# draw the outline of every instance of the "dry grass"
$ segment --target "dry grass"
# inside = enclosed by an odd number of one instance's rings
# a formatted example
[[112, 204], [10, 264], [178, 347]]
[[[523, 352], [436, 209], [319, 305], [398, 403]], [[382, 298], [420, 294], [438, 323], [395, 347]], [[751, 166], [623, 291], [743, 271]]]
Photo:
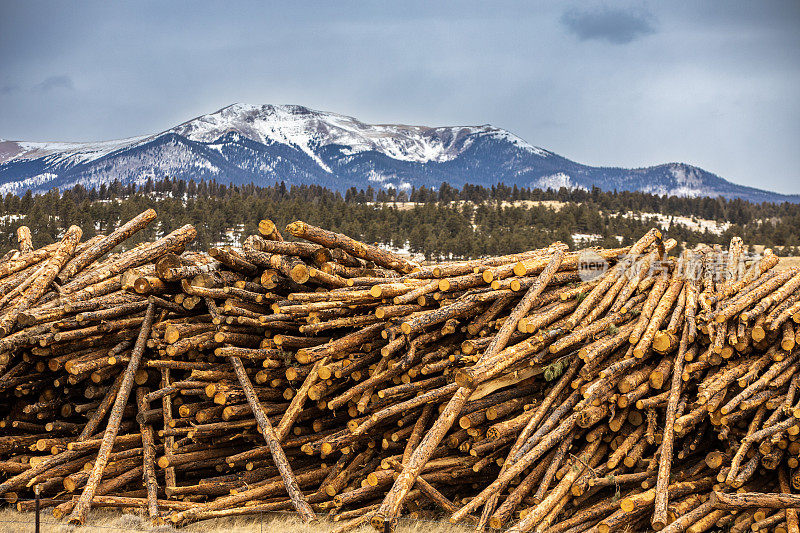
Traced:
[[796, 267], [800, 267], [800, 257], [782, 257], [777, 267], [777, 268], [782, 269], [786, 269]]
[[[275, 514], [263, 515], [263, 525], [259, 516], [207, 520], [176, 530], [169, 527], [151, 527], [147, 520], [135, 515], [108, 510], [99, 509], [91, 511], [89, 520], [86, 526], [75, 529], [76, 532], [95, 533], [128, 533], [132, 531], [164, 532], [173, 531], [199, 533], [326, 533], [342, 524], [324, 521], [311, 525], [304, 524], [292, 515]], [[34, 513], [22, 513], [10, 508], [2, 508], [0, 512], [0, 533], [22, 533], [34, 531]], [[397, 533], [466, 533], [469, 529], [440, 522], [401, 520], [396, 529]], [[64, 522], [55, 520], [50, 513], [48, 508], [41, 513], [41, 533], [63, 533]], [[371, 527], [367, 526], [354, 531], [358, 533], [375, 532]]]
[[[544, 200], [540, 201], [534, 200], [517, 200], [515, 201], [502, 201], [501, 206], [505, 208], [512, 207], [521, 207], [527, 209], [534, 207], [543, 206], [553, 210], [558, 211], [569, 203], [552, 200]], [[370, 202], [374, 205], [380, 205], [394, 208], [400, 211], [406, 211], [429, 204], [414, 202], [388, 202], [384, 203]], [[442, 203], [437, 202], [437, 205], [444, 205], [452, 207], [460, 207], [465, 204], [476, 205], [473, 201], [469, 201], [460, 200]], [[580, 203], [575, 203], [575, 205], [580, 205]]]

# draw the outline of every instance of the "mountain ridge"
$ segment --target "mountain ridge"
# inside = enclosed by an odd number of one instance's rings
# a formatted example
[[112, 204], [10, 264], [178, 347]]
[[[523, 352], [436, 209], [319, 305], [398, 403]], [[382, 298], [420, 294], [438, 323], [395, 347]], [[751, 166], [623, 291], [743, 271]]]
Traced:
[[353, 117], [294, 105], [262, 105], [232, 104], [212, 113], [202, 115], [158, 133], [117, 140], [80, 143], [15, 141], [0, 139], [0, 194], [46, 191], [53, 187], [66, 188], [79, 184], [90, 187], [113, 181], [143, 183], [149, 178], [211, 179], [230, 184], [315, 184], [342, 191], [352, 187], [437, 188], [443, 181], [459, 188], [466, 184], [489, 186], [501, 183], [534, 188], [579, 187], [638, 191], [664, 195], [740, 198], [757, 202], [800, 202], [800, 195], [787, 195], [732, 183], [701, 168], [683, 163], [669, 163], [632, 169], [584, 165], [529, 143], [509, 131], [488, 124], [479, 126], [420, 126], [400, 124], [367, 124]]

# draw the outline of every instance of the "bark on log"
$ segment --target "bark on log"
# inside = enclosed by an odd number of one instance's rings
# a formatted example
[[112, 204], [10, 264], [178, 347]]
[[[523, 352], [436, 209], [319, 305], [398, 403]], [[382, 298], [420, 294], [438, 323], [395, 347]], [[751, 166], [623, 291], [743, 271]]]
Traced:
[[82, 235], [81, 228], [72, 225], [67, 231], [52, 256], [48, 259], [44, 268], [36, 279], [23, 293], [11, 309], [0, 318], [0, 336], [5, 336], [9, 334], [15, 324], [20, 313], [26, 310], [43, 296], [55, 279], [57, 275], [71, 257]]
[[296, 221], [287, 226], [287, 230], [294, 236], [315, 242], [327, 248], [340, 248], [356, 257], [373, 262], [381, 266], [406, 274], [411, 272], [419, 266], [400, 257], [393, 253], [374, 246], [362, 243], [347, 236], [310, 225], [300, 221]]
[[152, 209], [148, 209], [121, 226], [111, 233], [74, 257], [63, 269], [59, 274], [58, 278], [62, 283], [66, 282], [89, 265], [113, 249], [118, 245], [145, 227], [156, 218], [156, 212]]

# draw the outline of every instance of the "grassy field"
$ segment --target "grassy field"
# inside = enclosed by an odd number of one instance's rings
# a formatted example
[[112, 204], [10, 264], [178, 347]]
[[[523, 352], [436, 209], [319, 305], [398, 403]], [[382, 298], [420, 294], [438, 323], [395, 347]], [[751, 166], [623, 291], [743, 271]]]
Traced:
[[785, 268], [800, 267], [800, 257], [782, 257], [778, 265], [778, 268]]
[[[182, 532], [202, 533], [327, 533], [342, 524], [324, 521], [311, 525], [304, 524], [291, 515], [273, 514], [263, 516], [263, 524], [259, 516], [209, 520], [193, 524], [178, 530]], [[177, 531], [165, 526], [154, 528], [150, 526], [147, 520], [135, 515], [101, 509], [92, 511], [86, 526], [75, 530], [87, 533], [124, 533], [134, 531], [149, 531], [158, 532]], [[9, 507], [0, 509], [0, 533], [25, 533], [34, 531], [34, 513], [21, 513]], [[441, 522], [401, 520], [396, 529], [397, 533], [467, 533], [470, 529]], [[64, 522], [54, 520], [48, 509], [44, 509], [41, 515], [41, 532], [46, 533], [63, 533]], [[371, 527], [366, 526], [354, 531], [358, 533], [375, 532]]]

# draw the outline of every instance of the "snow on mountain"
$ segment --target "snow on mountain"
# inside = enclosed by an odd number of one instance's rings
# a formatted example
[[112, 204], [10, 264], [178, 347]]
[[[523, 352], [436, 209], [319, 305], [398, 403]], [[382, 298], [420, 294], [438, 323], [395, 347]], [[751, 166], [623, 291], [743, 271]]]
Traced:
[[35, 191], [43, 189], [43, 186], [52, 181], [58, 178], [58, 174], [49, 173], [45, 172], [37, 175], [16, 181], [6, 183], [0, 186], [0, 194], [4, 195], [10, 193], [19, 195], [24, 194], [27, 190], [31, 190]]
[[576, 185], [568, 175], [562, 172], [557, 172], [557, 173], [539, 178], [535, 183], [535, 186], [544, 190], [549, 189], [557, 190], [563, 187], [572, 190], [578, 188], [586, 190], [584, 186]]
[[235, 104], [155, 134], [112, 141], [85, 143], [0, 141], [0, 194], [45, 191], [53, 187], [64, 188], [80, 184], [90, 187], [118, 179], [123, 183], [143, 183], [149, 178], [211, 179], [234, 184], [315, 184], [338, 190], [354, 187], [438, 187], [443, 181], [460, 188], [466, 183], [487, 186], [500, 184], [545, 188], [592, 188], [630, 190], [672, 195], [737, 197], [757, 201], [800, 201], [800, 196], [789, 196], [736, 185], [699, 168], [679, 163], [636, 169], [593, 167], [583, 165], [532, 145], [508, 131], [488, 125], [478, 126], [433, 127], [396, 124], [368, 124], [351, 117], [294, 105], [254, 105]]
[[[196, 142], [210, 142], [231, 131], [237, 132], [251, 139], [265, 144], [270, 142], [286, 144], [300, 149], [327, 171], [332, 172], [317, 155], [316, 150], [322, 145], [341, 145], [346, 147], [344, 153], [348, 155], [369, 151], [375, 151], [397, 160], [421, 163], [450, 161], [460, 153], [459, 142], [471, 134], [483, 133], [512, 136], [506, 132], [489, 127], [457, 127], [433, 128], [421, 126], [391, 125], [369, 125], [350, 117], [329, 112], [313, 111], [305, 107], [290, 105], [282, 106], [270, 105], [256, 106], [241, 104], [234, 104], [214, 113], [194, 119], [169, 130]], [[520, 145], [527, 144], [516, 137], [514, 141]]]

